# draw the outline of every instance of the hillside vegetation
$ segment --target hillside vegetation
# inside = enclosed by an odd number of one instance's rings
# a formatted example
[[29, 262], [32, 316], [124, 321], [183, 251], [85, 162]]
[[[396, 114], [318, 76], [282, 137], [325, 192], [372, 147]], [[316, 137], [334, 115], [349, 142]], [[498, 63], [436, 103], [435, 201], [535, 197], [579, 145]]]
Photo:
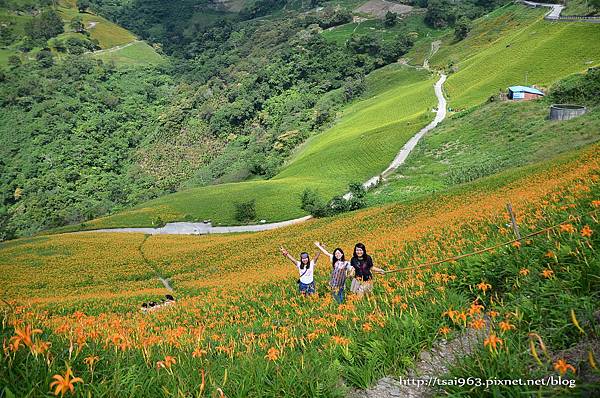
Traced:
[[[406, 90], [400, 80], [386, 82], [396, 87], [388, 89], [386, 97], [375, 97], [376, 106], [369, 106], [369, 99], [350, 106], [336, 125], [326, 132], [308, 141], [279, 174], [270, 180], [245, 182], [241, 185], [226, 185], [186, 190], [108, 218], [87, 223], [86, 228], [151, 225], [151, 221], [159, 216], [162, 221], [189, 219], [211, 219], [217, 223], [233, 223], [234, 200], [257, 199], [257, 219], [275, 221], [296, 217], [304, 214], [300, 209], [299, 195], [305, 187], [316, 189], [326, 196], [342, 193], [350, 181], [364, 181], [384, 169], [395, 153], [417, 128], [405, 129], [401, 138], [387, 134], [395, 119], [400, 127], [404, 117], [417, 117], [416, 110], [423, 112], [435, 102], [423, 103], [421, 108], [413, 108], [432, 87], [423, 85], [420, 92]], [[485, 101], [492, 95], [512, 84], [525, 83], [515, 77], [525, 68], [532, 71], [529, 75], [529, 83], [543, 78], [543, 82], [553, 82], [573, 72], [582, 71], [599, 61], [593, 61], [600, 50], [597, 46], [600, 41], [589, 43], [572, 38], [600, 35], [600, 28], [593, 24], [551, 24], [543, 20], [541, 10], [531, 10], [520, 5], [510, 5], [476, 21], [475, 27], [466, 39], [455, 43], [444, 41], [440, 49], [432, 58], [432, 65], [445, 68], [450, 58], [457, 60], [458, 71], [450, 75], [446, 90], [452, 107], [472, 106]], [[537, 56], [537, 52], [551, 54], [549, 47], [552, 42], [564, 43], [557, 58], [551, 60]], [[357, 136], [369, 137], [369, 145], [365, 145], [356, 140]], [[363, 151], [377, 161], [364, 163]], [[375, 130], [371, 120], [388, 127]], [[367, 84], [376, 84], [378, 74], [374, 74]], [[386, 103], [393, 104], [400, 112], [385, 108]], [[566, 55], [576, 51], [576, 56]], [[414, 106], [403, 108], [403, 104]]]

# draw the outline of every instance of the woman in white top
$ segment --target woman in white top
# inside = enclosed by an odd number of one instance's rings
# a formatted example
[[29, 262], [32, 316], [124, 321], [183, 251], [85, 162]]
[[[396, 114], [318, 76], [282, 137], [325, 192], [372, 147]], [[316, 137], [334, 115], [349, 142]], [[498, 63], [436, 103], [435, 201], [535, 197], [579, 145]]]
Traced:
[[299, 291], [304, 295], [311, 295], [315, 293], [314, 272], [315, 265], [321, 252], [316, 253], [314, 260], [310, 260], [308, 253], [304, 252], [300, 253], [300, 261], [298, 261], [293, 257], [289, 253], [285, 248], [281, 247], [282, 254], [295, 264], [299, 272], [300, 276], [298, 280]]
[[315, 244], [323, 253], [329, 257], [332, 263], [332, 272], [330, 282], [330, 287], [331, 287], [333, 296], [338, 303], [342, 303], [344, 299], [344, 294], [345, 282], [348, 275], [351, 275], [354, 270], [349, 261], [345, 261], [344, 251], [340, 248], [336, 248], [333, 252], [333, 254], [328, 252], [321, 244], [320, 242], [315, 242]]

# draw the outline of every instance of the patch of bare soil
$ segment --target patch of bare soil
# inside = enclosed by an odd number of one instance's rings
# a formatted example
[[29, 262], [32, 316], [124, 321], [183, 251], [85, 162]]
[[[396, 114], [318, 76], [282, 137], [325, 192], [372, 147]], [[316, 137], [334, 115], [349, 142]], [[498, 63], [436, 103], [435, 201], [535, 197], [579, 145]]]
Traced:
[[371, 0], [354, 10], [356, 12], [365, 13], [370, 14], [379, 18], [384, 18], [385, 14], [390, 11], [399, 15], [404, 15], [409, 13], [413, 10], [412, 6], [390, 2], [385, 0]]

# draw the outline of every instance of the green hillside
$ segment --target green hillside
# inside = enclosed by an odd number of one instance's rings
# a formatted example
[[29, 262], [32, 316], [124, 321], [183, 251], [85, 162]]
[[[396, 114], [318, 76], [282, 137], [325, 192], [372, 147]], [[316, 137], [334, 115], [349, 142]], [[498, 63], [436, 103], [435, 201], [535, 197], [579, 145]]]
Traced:
[[422, 139], [406, 161], [386, 183], [368, 194], [369, 204], [377, 204], [412, 200], [487, 176], [527, 164], [534, 163], [555, 157], [559, 154], [600, 140], [600, 110], [598, 106], [592, 107], [586, 115], [567, 121], [548, 121], [549, 101], [533, 101], [519, 103], [507, 102], [487, 104], [476, 108], [470, 112], [452, 118], [431, 132]]
[[307, 141], [298, 151], [282, 172], [270, 180], [257, 180], [189, 189], [151, 201], [121, 213], [86, 223], [86, 228], [114, 227], [125, 225], [139, 226], [150, 225], [155, 218], [159, 217], [164, 221], [188, 219], [212, 219], [214, 224], [234, 224], [234, 202], [255, 199], [258, 219], [277, 221], [300, 216], [305, 214], [300, 208], [300, 195], [305, 188], [312, 188], [327, 196], [344, 192], [349, 182], [366, 180], [384, 169], [407, 140], [434, 116], [430, 111], [436, 102], [432, 87], [435, 80], [428, 72], [398, 65], [393, 65], [372, 73], [367, 80], [367, 86], [371, 88], [364, 100], [355, 103], [345, 109], [338, 122], [331, 128]]

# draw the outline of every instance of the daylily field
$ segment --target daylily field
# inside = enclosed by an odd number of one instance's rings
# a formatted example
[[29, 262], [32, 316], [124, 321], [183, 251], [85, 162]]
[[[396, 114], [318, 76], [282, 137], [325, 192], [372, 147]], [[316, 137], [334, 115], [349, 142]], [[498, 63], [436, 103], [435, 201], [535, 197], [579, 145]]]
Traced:
[[[598, 253], [600, 230], [600, 146], [595, 145], [547, 163], [492, 177], [417, 202], [378, 207], [262, 233], [213, 236], [155, 236], [83, 233], [45, 236], [3, 243], [0, 247], [0, 279], [4, 298], [0, 336], [3, 346], [0, 379], [2, 396], [66, 396], [289, 397], [344, 396], [350, 388], [366, 388], [387, 374], [403, 375], [414, 363], [420, 351], [443, 339], [451, 339], [471, 328], [483, 330], [485, 337], [471, 357], [462, 359], [443, 377], [518, 378], [562, 377], [575, 380], [576, 388], [541, 386], [446, 387], [446, 394], [520, 396], [524, 394], [591, 396], [598, 393], [600, 257]], [[351, 295], [338, 306], [326, 288], [331, 264], [321, 257], [316, 267], [317, 295], [307, 299], [296, 294], [297, 271], [277, 251], [282, 243], [293, 253], [312, 249], [316, 239], [330, 247], [341, 246], [349, 254], [355, 242], [363, 241], [377, 265], [389, 271], [412, 268], [376, 277], [374, 294], [361, 299]], [[177, 304], [142, 314], [139, 304], [167, 293], [157, 276], [170, 278]], [[515, 242], [505, 205], [511, 201], [523, 239]], [[422, 265], [493, 246], [498, 248], [452, 261]], [[550, 228], [528, 238], [527, 234]]]

